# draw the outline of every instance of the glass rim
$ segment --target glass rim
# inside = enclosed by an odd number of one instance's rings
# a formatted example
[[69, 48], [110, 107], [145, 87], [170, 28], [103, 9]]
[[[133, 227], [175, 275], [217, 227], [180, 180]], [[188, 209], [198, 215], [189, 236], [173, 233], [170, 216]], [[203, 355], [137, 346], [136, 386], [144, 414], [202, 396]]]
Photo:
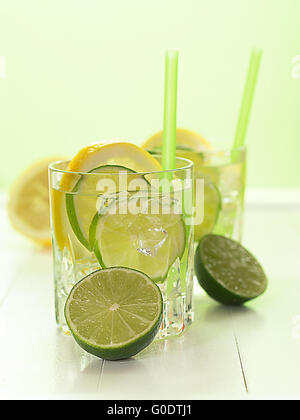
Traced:
[[[196, 150], [191, 148], [187, 146], [180, 150], [197, 154], [213, 155], [222, 154], [230, 154], [235, 152], [242, 153], [247, 151], [247, 145], [243, 145], [238, 147], [234, 147], [228, 146], [219, 143], [212, 143], [212, 149], [207, 149], [199, 150], [201, 149]], [[155, 156], [160, 154], [157, 153], [153, 154]]]
[[[48, 166], [48, 169], [51, 171], [64, 174], [69, 174], [76, 175], [89, 176], [93, 175], [94, 176], [113, 175], [118, 176], [118, 174], [123, 172], [130, 176], [158, 174], [175, 173], [181, 171], [186, 171], [191, 169], [194, 167], [194, 163], [189, 159], [177, 156], [176, 157], [176, 161], [185, 162], [185, 165], [181, 167], [173, 169], [163, 170], [146, 171], [140, 172], [126, 172], [126, 168], [124, 165], [124, 171], [117, 172], [99, 172], [101, 173], [93, 172], [72, 171], [65, 169], [59, 169], [54, 166], [65, 163], [68, 163], [72, 160], [63, 160], [51, 162]], [[162, 158], [162, 154], [152, 154], [153, 158], [158, 157]], [[102, 166], [109, 166], [109, 164], [99, 165], [99, 169]], [[123, 166], [121, 165], [115, 165], [111, 164], [111, 166]]]

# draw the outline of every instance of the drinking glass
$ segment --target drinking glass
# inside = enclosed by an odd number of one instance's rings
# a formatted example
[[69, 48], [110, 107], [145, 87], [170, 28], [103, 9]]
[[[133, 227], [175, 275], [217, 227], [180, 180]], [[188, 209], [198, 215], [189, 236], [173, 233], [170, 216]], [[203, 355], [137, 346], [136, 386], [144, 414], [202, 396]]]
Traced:
[[[91, 172], [69, 172], [67, 161], [55, 162], [49, 166], [49, 177], [55, 294], [55, 309], [57, 326], [65, 333], [69, 333], [64, 314], [64, 306], [68, 295], [75, 284], [90, 273], [107, 267], [122, 266], [144, 272], [156, 282], [162, 291], [164, 306], [163, 319], [158, 338], [180, 334], [193, 320], [192, 302], [193, 298], [193, 191], [194, 187], [193, 170], [193, 162], [179, 156], [176, 160], [176, 170], [138, 173], [113, 165], [102, 166]], [[161, 163], [161, 156], [156, 155], [156, 159]]]
[[246, 184], [246, 147], [235, 149], [224, 147], [216, 146], [210, 150], [199, 152], [191, 150], [178, 150], [177, 155], [188, 158], [194, 162], [195, 176], [195, 201], [196, 205], [195, 226], [195, 242], [197, 242], [206, 234], [212, 233], [223, 235], [238, 241], [242, 241], [243, 225], [244, 199]]

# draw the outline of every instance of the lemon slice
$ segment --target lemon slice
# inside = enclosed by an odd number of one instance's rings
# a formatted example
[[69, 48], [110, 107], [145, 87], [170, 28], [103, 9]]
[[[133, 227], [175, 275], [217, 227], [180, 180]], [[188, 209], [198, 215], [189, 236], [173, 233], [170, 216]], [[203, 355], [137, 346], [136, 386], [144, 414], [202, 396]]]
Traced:
[[161, 166], [155, 158], [141, 148], [131, 143], [121, 142], [120, 143], [98, 144], [84, 148], [73, 158], [69, 164], [68, 170], [74, 172], [88, 172], [93, 169], [102, 165], [114, 165], [123, 166], [137, 172], [149, 172], [161, 170]]
[[19, 175], [11, 189], [9, 195], [8, 212], [10, 221], [15, 229], [38, 244], [45, 246], [50, 246], [51, 242], [50, 237], [50, 222], [49, 199], [48, 174], [48, 165], [55, 160], [61, 160], [61, 157], [48, 157], [34, 163]]
[[[86, 187], [86, 193], [91, 194], [91, 187], [90, 183], [82, 184], [80, 188], [80, 193], [75, 200], [71, 200], [67, 198], [69, 193], [75, 192], [77, 186], [82, 177], [82, 173], [87, 173], [105, 165], [126, 167], [128, 171], [139, 172], [146, 172], [161, 171], [161, 166], [157, 160], [147, 152], [134, 144], [122, 142], [123, 143], [98, 144], [86, 147], [79, 152], [71, 161], [68, 166], [68, 171], [73, 172], [64, 174], [60, 182], [59, 189], [52, 191], [54, 230], [57, 244], [62, 251], [66, 245], [69, 249], [72, 245], [72, 237], [74, 236], [88, 249], [90, 249], [88, 241], [87, 228], [89, 226], [96, 211], [96, 206], [95, 201], [97, 200], [95, 186], [93, 191], [94, 195], [88, 204], [84, 196]], [[70, 205], [67, 201], [76, 201], [75, 208], [76, 211], [70, 210]], [[84, 222], [81, 218], [84, 213], [78, 209], [86, 209]], [[72, 229], [75, 225], [81, 229]], [[68, 218], [68, 214], [73, 216]]]
[[[208, 141], [203, 137], [199, 134], [190, 130], [183, 128], [177, 128], [176, 133], [176, 141], [177, 149], [184, 151], [184, 149], [179, 146], [183, 146], [184, 148], [189, 149], [195, 152], [203, 152], [207, 151], [212, 150], [212, 147]], [[152, 151], [156, 149], [161, 148], [162, 144], [163, 136], [163, 131], [160, 131], [149, 138], [143, 145], [144, 149]]]

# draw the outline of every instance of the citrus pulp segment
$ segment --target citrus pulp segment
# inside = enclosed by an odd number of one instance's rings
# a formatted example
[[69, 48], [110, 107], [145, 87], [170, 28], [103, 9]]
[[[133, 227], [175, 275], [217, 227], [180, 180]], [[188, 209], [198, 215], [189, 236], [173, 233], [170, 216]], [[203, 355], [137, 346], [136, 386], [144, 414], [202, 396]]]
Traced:
[[87, 276], [74, 286], [67, 299], [65, 306], [65, 317], [72, 334], [79, 345], [85, 350], [98, 357], [109, 360], [117, 360], [132, 357], [151, 343], [157, 333], [162, 321], [163, 303], [162, 297], [159, 287], [145, 274], [137, 271], [122, 267], [99, 270]]

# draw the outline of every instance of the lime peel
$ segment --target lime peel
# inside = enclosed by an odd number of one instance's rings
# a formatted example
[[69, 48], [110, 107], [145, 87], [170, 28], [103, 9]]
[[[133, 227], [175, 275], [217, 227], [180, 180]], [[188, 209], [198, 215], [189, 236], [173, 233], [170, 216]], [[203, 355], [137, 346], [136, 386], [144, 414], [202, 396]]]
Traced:
[[195, 257], [195, 270], [198, 281], [200, 285], [207, 293], [212, 298], [221, 303], [229, 305], [239, 305], [258, 297], [266, 291], [267, 287], [267, 278], [261, 266], [254, 256], [238, 242], [220, 235], [209, 234], [203, 237], [200, 241], [196, 250]]
[[[118, 174], [122, 172], [135, 174], [135, 171], [119, 165], [103, 165], [89, 171], [86, 175], [82, 175], [80, 179], [77, 182], [71, 193], [66, 194], [66, 208], [70, 224], [76, 237], [87, 250], [92, 251], [91, 245], [89, 241], [89, 230], [97, 205], [98, 196], [97, 193], [97, 187], [98, 181], [106, 179], [110, 177], [112, 181], [116, 181]], [[117, 182], [114, 182], [116, 189], [118, 188]], [[89, 174], [95, 174], [95, 177], [90, 177]], [[86, 217], [89, 211], [90, 217]], [[80, 221], [84, 221], [81, 224]]]

